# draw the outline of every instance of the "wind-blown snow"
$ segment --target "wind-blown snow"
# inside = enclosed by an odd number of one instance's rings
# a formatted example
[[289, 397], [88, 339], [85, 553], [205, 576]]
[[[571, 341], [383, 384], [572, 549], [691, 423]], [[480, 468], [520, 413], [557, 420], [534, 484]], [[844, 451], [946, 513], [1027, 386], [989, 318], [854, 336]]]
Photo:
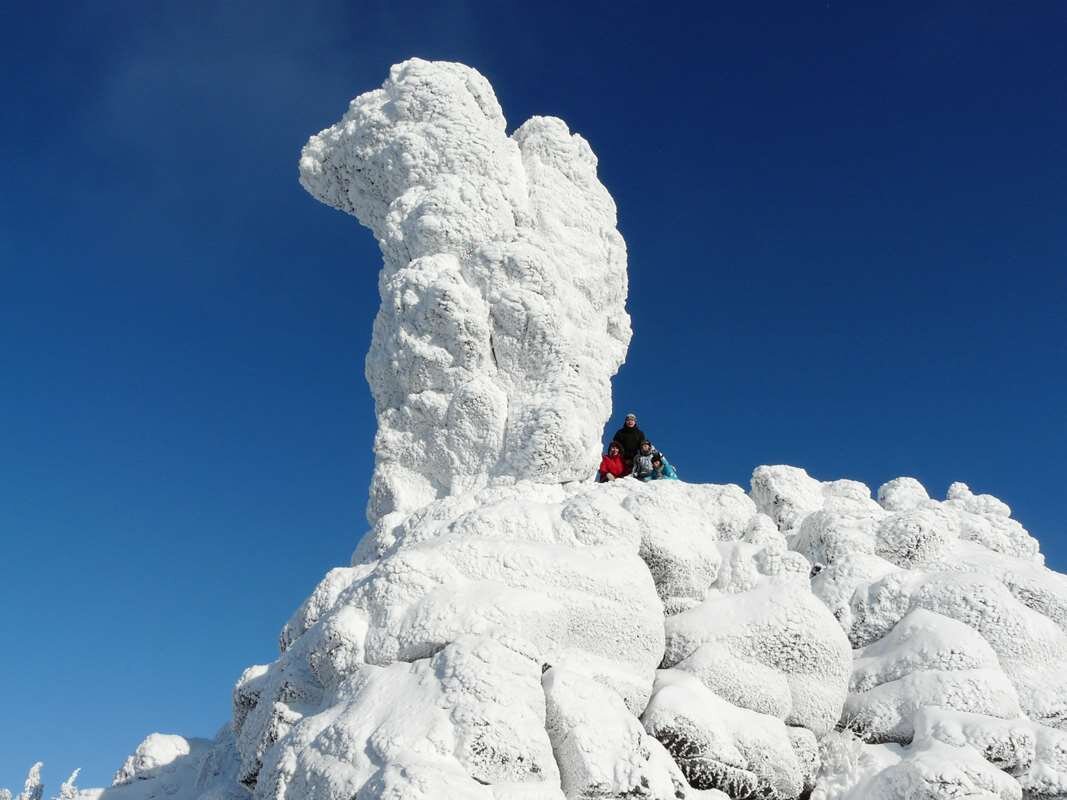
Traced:
[[[627, 480], [598, 485], [590, 480], [610, 405], [610, 381], [627, 348], [625, 249], [590, 147], [557, 119], [534, 117], [510, 136], [489, 82], [465, 66], [413, 60], [394, 67], [383, 88], [357, 97], [341, 121], [310, 139], [300, 161], [301, 182], [316, 198], [355, 216], [377, 236], [384, 262], [367, 375], [379, 414], [367, 531], [348, 566], [332, 568], [282, 628], [276, 661], [246, 668], [233, 690], [232, 718], [212, 742], [154, 734], [125, 762], [111, 788], [80, 793], [85, 800], [339, 800], [461, 798], [500, 800], [740, 798], [838, 800], [917, 798], [1050, 798], [1067, 796], [1067, 580], [1044, 567], [1037, 543], [999, 500], [956, 483], [940, 502], [913, 478], [895, 478], [876, 492], [853, 480], [819, 481], [793, 466], [759, 466], [749, 487]], [[40, 780], [31, 773], [24, 800], [38, 800]]]

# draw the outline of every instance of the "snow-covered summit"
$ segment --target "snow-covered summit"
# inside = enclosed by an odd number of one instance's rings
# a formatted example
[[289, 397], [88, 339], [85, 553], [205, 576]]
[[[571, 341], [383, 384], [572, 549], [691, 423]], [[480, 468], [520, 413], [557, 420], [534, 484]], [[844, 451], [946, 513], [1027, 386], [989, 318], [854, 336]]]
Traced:
[[210, 747], [151, 737], [122, 771], [126, 782], [104, 792], [105, 800], [280, 798], [798, 798], [1052, 798], [1067, 794], [1067, 734], [1064, 730], [1067, 578], [1045, 569], [1031, 537], [990, 498], [974, 503], [933, 499], [912, 479], [891, 481], [877, 495], [855, 481], [819, 482], [795, 467], [758, 467], [747, 494], [740, 486], [694, 485], [676, 481], [548, 484], [523, 481], [442, 498], [365, 538], [351, 566], [332, 569], [281, 630], [279, 660], [247, 669], [234, 691], [233, 719]]
[[281, 629], [277, 660], [245, 669], [234, 689], [231, 719], [212, 742], [153, 734], [121, 768], [113, 787], [81, 795], [108, 800], [339, 800], [459, 798], [498, 800], [747, 798], [841, 800], [908, 798], [1046, 798], [1067, 796], [1067, 580], [1044, 567], [1037, 542], [998, 500], [957, 483], [938, 501], [914, 478], [895, 478], [876, 492], [852, 480], [819, 481], [793, 466], [759, 466], [748, 486], [589, 480], [610, 404], [610, 381], [629, 344], [624, 247], [590, 147], [558, 120], [534, 117], [510, 136], [489, 82], [466, 66], [413, 60], [395, 67], [381, 89], [356, 97], [341, 122], [311, 138], [301, 157], [301, 181], [316, 198], [358, 217], [376, 235], [383, 251], [382, 301], [366, 366], [379, 424], [367, 531], [348, 565], [331, 569]]

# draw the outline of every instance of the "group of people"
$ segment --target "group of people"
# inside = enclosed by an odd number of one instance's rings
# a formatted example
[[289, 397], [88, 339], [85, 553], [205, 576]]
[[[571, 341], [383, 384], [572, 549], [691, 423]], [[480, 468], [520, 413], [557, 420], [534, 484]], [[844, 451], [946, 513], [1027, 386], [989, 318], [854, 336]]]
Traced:
[[636, 414], [628, 413], [625, 418], [623, 425], [615, 434], [608, 448], [608, 453], [603, 456], [597, 475], [598, 482], [607, 482], [630, 476], [645, 481], [662, 479], [677, 480], [679, 475], [663, 454], [656, 449], [637, 425]]

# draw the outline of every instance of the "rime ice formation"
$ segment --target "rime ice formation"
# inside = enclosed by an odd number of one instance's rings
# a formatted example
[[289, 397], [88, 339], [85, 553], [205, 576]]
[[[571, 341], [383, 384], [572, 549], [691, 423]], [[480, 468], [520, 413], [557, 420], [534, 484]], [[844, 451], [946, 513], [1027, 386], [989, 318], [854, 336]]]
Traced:
[[610, 379], [624, 358], [631, 327], [624, 306], [627, 288], [625, 244], [616, 229], [615, 203], [596, 177], [596, 160], [588, 144], [556, 118], [533, 117], [508, 137], [502, 111], [487, 80], [467, 66], [414, 59], [394, 67], [381, 89], [357, 96], [340, 122], [309, 139], [300, 161], [301, 183], [320, 201], [357, 217], [377, 237], [385, 261], [379, 281], [381, 300], [365, 370], [377, 408], [376, 463], [367, 514], [372, 523], [390, 511], [408, 513], [437, 498], [479, 488], [492, 478], [533, 478], [547, 483], [586, 479], [598, 463], [601, 432], [610, 412]]
[[1067, 577], [1044, 568], [1037, 541], [1012, 517], [1008, 505], [989, 495], [974, 495], [965, 484], [953, 483], [944, 502], [934, 501], [914, 478], [898, 478], [880, 487], [875, 503], [866, 487], [850, 481], [820, 482], [792, 467], [760, 467], [753, 476], [753, 495], [760, 509], [775, 518], [789, 537], [790, 545], [814, 564], [813, 591], [836, 616], [854, 648], [849, 689], [839, 726], [845, 730], [824, 739], [824, 757], [814, 797], [820, 800], [914, 797], [964, 797], [1039, 798], [1067, 796], [1067, 643]]
[[[761, 789], [775, 785], [751, 761], [774, 745], [786, 744], [782, 762], [802, 787], [803, 761], [836, 719], [845, 698], [850, 664], [848, 643], [829, 610], [817, 602], [807, 585], [807, 568], [739, 487], [591, 483], [543, 484], [525, 481], [436, 500], [391, 529], [379, 524], [357, 549], [357, 565], [331, 572], [282, 631], [283, 654], [274, 665], [249, 669], [235, 690], [235, 727], [243, 781], [260, 797], [313, 797], [327, 779], [347, 792], [411, 793], [410, 776], [419, 773], [428, 782], [450, 781], [452, 796], [491, 797], [500, 792], [535, 797], [614, 797], [656, 785], [659, 797], [688, 796], [684, 771], [669, 757], [680, 721], [666, 711], [637, 721], [649, 703], [661, 664], [719, 691], [724, 706], [757, 706], [724, 670], [756, 670], [782, 692], [779, 703], [765, 714], [767, 734], [750, 735], [754, 755], [740, 766]], [[707, 583], [693, 582], [679, 542], [673, 560], [657, 558], [672, 527], [711, 544], [700, 557]], [[691, 609], [665, 620], [662, 595], [688, 581], [700, 589]], [[767, 635], [741, 638], [717, 662], [709, 651], [716, 642], [736, 637], [754, 619]], [[786, 642], [804, 635], [812, 646], [807, 656], [789, 652]], [[668, 645], [671, 619], [680, 621], [672, 645]], [[793, 747], [789, 726], [805, 732]], [[712, 781], [691, 781], [699, 789], [717, 788]], [[605, 719], [612, 722], [615, 738], [604, 736]], [[659, 524], [644, 521], [654, 508]], [[719, 618], [701, 630], [703, 618]], [[339, 761], [339, 753], [362, 754]]]
[[301, 160], [301, 181], [318, 199], [357, 216], [378, 238], [383, 254], [382, 301], [366, 366], [379, 420], [368, 530], [348, 565], [330, 571], [282, 628], [277, 661], [245, 669], [233, 691], [232, 718], [212, 743], [154, 734], [126, 761], [112, 788], [82, 795], [105, 800], [437, 800], [580, 800], [1001, 798], [1012, 800], [1067, 797], [1067, 578], [1045, 569], [1035, 541], [999, 500], [954, 483], [940, 502], [913, 478], [897, 478], [872, 493], [856, 481], [820, 482], [796, 467], [756, 468], [749, 489], [675, 481], [592, 483], [589, 479], [609, 405], [609, 382], [629, 342], [624, 248], [589, 146], [557, 120], [535, 117], [510, 136], [486, 80], [466, 66], [415, 61], [396, 66], [382, 89], [357, 97], [340, 123], [310, 139]]

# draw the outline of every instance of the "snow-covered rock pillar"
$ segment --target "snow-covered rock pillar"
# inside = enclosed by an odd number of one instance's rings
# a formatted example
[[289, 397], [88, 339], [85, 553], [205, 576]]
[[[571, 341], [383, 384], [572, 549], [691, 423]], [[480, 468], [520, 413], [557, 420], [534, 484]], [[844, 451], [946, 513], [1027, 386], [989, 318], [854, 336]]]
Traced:
[[393, 67], [381, 89], [357, 96], [340, 122], [309, 139], [299, 163], [302, 185], [320, 201], [357, 217], [377, 237], [385, 261], [379, 280], [381, 302], [366, 363], [366, 375], [376, 403], [378, 423], [368, 517], [372, 523], [390, 512], [409, 512], [440, 497], [477, 488], [495, 478], [528, 478], [549, 484], [585, 478], [595, 469], [602, 430], [610, 413], [610, 379], [623, 361], [632, 331], [625, 307], [627, 288], [625, 243], [616, 229], [616, 206], [596, 175], [597, 160], [587, 143], [557, 118], [533, 117], [508, 137], [505, 120], [490, 84], [478, 72], [459, 64], [414, 59]]

